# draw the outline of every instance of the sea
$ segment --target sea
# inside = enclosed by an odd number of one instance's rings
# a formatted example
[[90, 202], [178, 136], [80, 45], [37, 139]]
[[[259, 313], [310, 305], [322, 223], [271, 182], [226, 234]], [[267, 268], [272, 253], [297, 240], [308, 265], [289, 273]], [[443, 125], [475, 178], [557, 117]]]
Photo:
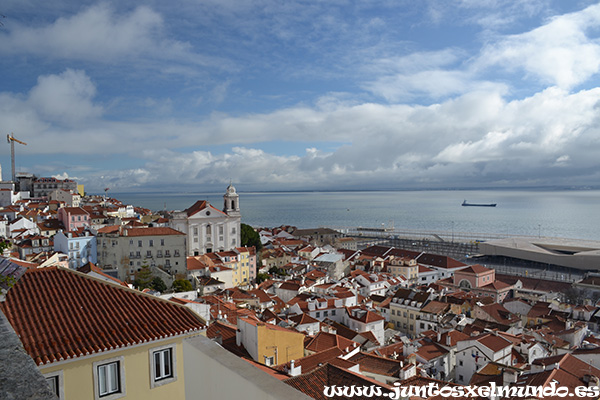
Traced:
[[[425, 190], [421, 191], [357, 191], [273, 192], [238, 192], [243, 223], [256, 227], [275, 227], [283, 225], [291, 225], [300, 228], [333, 227], [367, 227], [371, 228], [392, 227], [397, 230], [440, 231], [508, 235], [518, 235], [568, 238], [590, 240], [600, 240], [600, 190]], [[219, 210], [223, 207], [223, 193], [110, 193], [111, 196], [125, 203], [154, 210], [184, 210], [199, 200], [207, 200]], [[466, 207], [460, 206], [465, 200], [469, 203], [496, 203], [497, 207]]]

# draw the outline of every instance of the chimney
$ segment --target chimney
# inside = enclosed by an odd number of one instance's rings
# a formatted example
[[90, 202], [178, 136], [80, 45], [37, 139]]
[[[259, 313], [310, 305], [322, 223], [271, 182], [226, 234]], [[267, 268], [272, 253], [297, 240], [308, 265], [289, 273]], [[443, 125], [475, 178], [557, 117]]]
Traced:
[[451, 339], [450, 332], [447, 332], [446, 341], [446, 346], [451, 346]]

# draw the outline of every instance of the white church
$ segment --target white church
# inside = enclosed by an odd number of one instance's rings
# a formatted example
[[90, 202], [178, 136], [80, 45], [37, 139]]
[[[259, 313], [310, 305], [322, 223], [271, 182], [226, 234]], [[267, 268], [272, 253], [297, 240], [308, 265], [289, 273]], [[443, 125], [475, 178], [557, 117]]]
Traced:
[[187, 256], [195, 256], [207, 253], [223, 251], [227, 251], [241, 246], [240, 233], [241, 216], [240, 212], [239, 197], [234, 186], [230, 184], [224, 196], [224, 206], [222, 210], [215, 208], [206, 200], [198, 201], [186, 210], [174, 213], [170, 223], [170, 227], [187, 234]]

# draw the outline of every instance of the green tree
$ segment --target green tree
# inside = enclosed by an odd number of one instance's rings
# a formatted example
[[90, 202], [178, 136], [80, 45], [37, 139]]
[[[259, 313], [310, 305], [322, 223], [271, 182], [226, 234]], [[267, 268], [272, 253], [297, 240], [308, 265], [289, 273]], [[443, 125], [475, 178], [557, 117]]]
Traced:
[[159, 277], [154, 277], [151, 282], [150, 286], [152, 289], [162, 293], [166, 291], [167, 290], [167, 286], [163, 280]]
[[176, 292], [182, 292], [194, 290], [192, 284], [187, 280], [183, 279], [179, 279], [174, 281], [172, 285], [172, 289]]
[[241, 228], [240, 236], [241, 240], [241, 245], [245, 247], [249, 247], [254, 246], [257, 252], [263, 247], [260, 240], [260, 235], [249, 225], [241, 223]]
[[134, 285], [138, 290], [142, 290], [146, 288], [152, 288], [151, 284], [153, 279], [153, 275], [151, 269], [148, 265], [142, 265], [136, 276], [134, 283]]
[[256, 277], [255, 283], [259, 284], [264, 281], [270, 278], [270, 277], [268, 274], [264, 273], [258, 273]]

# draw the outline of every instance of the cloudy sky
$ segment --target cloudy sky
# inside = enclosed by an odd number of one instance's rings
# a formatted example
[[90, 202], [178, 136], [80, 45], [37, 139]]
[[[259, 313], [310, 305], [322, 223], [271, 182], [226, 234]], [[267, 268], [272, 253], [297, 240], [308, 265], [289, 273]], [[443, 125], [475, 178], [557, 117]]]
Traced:
[[[581, 0], [363, 0], [289, 0], [67, 1], [6, 0], [0, 7], [0, 72], [0, 135], [12, 132], [28, 146], [16, 145], [18, 170], [42, 176], [72, 177], [85, 184], [87, 192], [166, 190], [202, 191], [222, 188], [231, 180], [240, 190], [365, 189], [579, 186], [600, 186], [600, 3]], [[10, 147], [5, 141], [0, 150], [3, 179], [10, 179]]]

